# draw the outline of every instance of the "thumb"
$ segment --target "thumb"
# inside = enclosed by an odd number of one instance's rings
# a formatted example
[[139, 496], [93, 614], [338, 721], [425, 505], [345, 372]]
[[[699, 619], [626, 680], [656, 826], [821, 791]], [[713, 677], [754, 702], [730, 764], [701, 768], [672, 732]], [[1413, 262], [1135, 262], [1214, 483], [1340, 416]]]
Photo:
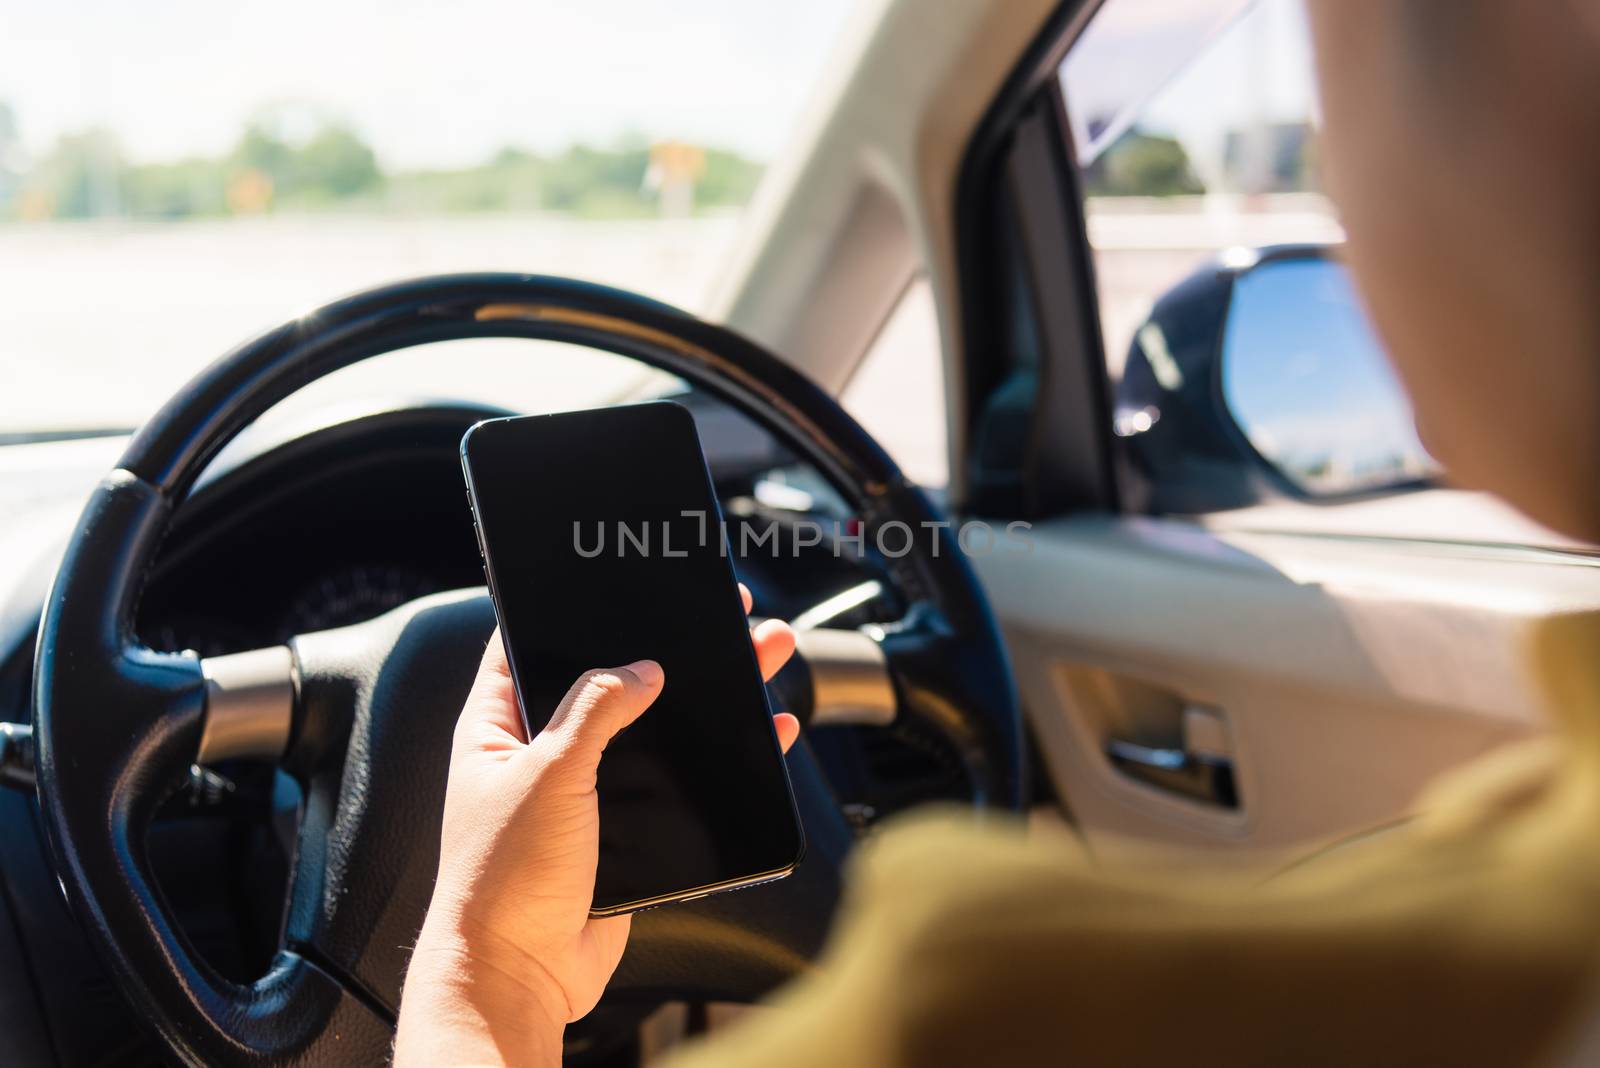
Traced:
[[562, 736], [577, 748], [592, 754], [596, 760], [613, 737], [636, 719], [652, 704], [663, 688], [664, 674], [660, 666], [652, 660], [642, 660], [623, 667], [590, 670], [584, 673], [570, 689], [553, 714], [544, 732]]

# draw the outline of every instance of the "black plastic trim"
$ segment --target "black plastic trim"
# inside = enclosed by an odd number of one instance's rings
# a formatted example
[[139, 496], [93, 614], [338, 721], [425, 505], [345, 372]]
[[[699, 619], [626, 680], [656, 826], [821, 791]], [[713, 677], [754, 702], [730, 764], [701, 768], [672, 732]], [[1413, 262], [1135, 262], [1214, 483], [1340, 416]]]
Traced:
[[[1020, 494], [1011, 509], [983, 507], [985, 514], [1022, 514], [1031, 519], [1080, 510], [1114, 510], [1119, 505], [1110, 438], [1110, 397], [1095, 305], [1093, 272], [1084, 238], [1082, 211], [1055, 82], [1058, 63], [1099, 5], [1098, 0], [1064, 3], [1047, 22], [978, 125], [962, 163], [955, 196], [956, 240], [967, 382], [973, 384], [964, 400], [971, 441], [990, 399], [979, 390], [999, 377], [982, 363], [997, 353], [996, 339], [1015, 339], [1020, 329], [1011, 319], [1020, 307], [1035, 320], [1030, 329], [1042, 342], [1040, 375], [1031, 412], [1030, 447], [1017, 459]], [[1014, 218], [1025, 241], [1024, 302], [1005, 291], [1005, 272], [995, 272], [1007, 203], [1016, 207]], [[1043, 189], [1053, 193], [1049, 219], [1033, 219], [1018, 197], [1038, 198]], [[1029, 151], [1018, 150], [1023, 135], [1038, 141]], [[1062, 315], [1061, 301], [1076, 305], [1070, 314]], [[955, 503], [962, 510], [974, 503], [971, 499]]]

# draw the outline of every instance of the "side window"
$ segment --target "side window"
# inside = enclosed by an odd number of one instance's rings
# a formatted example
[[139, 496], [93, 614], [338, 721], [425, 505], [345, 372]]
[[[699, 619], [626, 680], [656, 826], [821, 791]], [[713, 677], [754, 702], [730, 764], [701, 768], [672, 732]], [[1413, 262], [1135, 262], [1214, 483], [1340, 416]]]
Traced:
[[931, 286], [921, 275], [909, 285], [852, 376], [840, 398], [843, 407], [877, 439], [912, 480], [930, 489], [943, 489], [948, 483], [948, 435], [946, 418], [944, 369], [938, 322]]
[[1320, 180], [1318, 124], [1308, 31], [1301, 0], [1194, 0], [1181, 6], [1160, 0], [1108, 0], [1068, 52], [1057, 77], [1082, 188], [1113, 402], [1113, 429], [1146, 484], [1149, 507], [1160, 512], [1210, 511], [1278, 497], [1329, 498], [1419, 486], [1435, 471], [1412, 426], [1409, 404], [1390, 370], [1338, 257], [1343, 234]]

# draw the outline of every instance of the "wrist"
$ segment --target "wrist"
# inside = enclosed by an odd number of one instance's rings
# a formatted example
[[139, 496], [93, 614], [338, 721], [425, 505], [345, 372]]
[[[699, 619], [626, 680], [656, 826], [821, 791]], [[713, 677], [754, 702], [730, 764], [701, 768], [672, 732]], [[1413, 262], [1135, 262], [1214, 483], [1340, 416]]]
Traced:
[[486, 922], [469, 908], [462, 908], [456, 895], [435, 895], [418, 938], [418, 950], [457, 964], [462, 974], [470, 974], [479, 987], [498, 996], [537, 1002], [544, 1013], [563, 1026], [572, 1018], [567, 994], [546, 963], [521, 940], [508, 939], [494, 923]]
[[560, 1063], [564, 1028], [567, 1017], [565, 997], [536, 965], [537, 975], [484, 951], [449, 924], [437, 923], [430, 914], [413, 953], [404, 988], [396, 1048], [396, 1062], [419, 1064], [469, 1063], [555, 1065]]

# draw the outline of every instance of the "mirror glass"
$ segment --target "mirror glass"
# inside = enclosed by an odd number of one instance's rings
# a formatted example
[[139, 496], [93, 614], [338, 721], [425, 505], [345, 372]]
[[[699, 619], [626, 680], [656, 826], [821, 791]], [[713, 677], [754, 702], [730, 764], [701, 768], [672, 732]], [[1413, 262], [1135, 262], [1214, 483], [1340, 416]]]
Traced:
[[1317, 496], [1376, 490], [1429, 478], [1438, 468], [1418, 440], [1410, 406], [1357, 297], [1343, 264], [1322, 258], [1295, 258], [1265, 261], [1237, 278], [1223, 336], [1221, 375], [1223, 397], [1231, 415], [1259, 454], [1302, 491]]

